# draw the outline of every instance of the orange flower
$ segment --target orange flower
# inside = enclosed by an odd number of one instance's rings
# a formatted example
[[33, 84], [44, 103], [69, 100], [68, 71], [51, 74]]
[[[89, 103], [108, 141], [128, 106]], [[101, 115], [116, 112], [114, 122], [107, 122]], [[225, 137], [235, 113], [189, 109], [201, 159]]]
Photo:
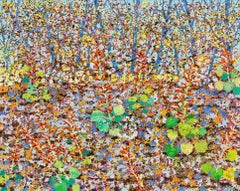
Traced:
[[222, 121], [222, 116], [221, 115], [217, 115], [213, 120], [214, 122], [218, 124], [219, 123]]

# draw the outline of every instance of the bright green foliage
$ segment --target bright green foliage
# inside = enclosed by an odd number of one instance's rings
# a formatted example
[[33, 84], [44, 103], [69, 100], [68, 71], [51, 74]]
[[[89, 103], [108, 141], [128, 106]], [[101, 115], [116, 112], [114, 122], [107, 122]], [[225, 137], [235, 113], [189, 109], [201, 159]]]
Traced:
[[190, 125], [194, 124], [198, 122], [198, 120], [193, 118], [189, 118], [191, 119], [188, 119], [186, 123], [190, 124]]
[[145, 103], [146, 102], [148, 101], [148, 96], [144, 94], [140, 95], [140, 101]]
[[76, 178], [79, 177], [80, 173], [77, 168], [72, 168], [74, 167], [70, 168], [69, 172], [70, 174], [71, 179], [72, 178]]
[[193, 146], [192, 143], [182, 143], [181, 145], [181, 149], [182, 153], [186, 154], [187, 155], [191, 154], [193, 150]]
[[20, 173], [16, 175], [14, 179], [17, 180], [21, 180], [22, 178], [21, 174]]
[[24, 77], [22, 81], [23, 81], [23, 84], [26, 84], [30, 82], [29, 77]]
[[174, 117], [168, 117], [166, 122], [166, 126], [169, 128], [174, 128], [178, 122], [178, 119]]
[[195, 149], [197, 153], [205, 153], [208, 147], [208, 145], [206, 141], [207, 140], [200, 140], [196, 142], [195, 141], [194, 147], [195, 145]]
[[228, 149], [227, 156], [226, 154], [227, 160], [228, 160], [232, 162], [236, 160], [237, 160], [238, 155], [236, 150], [234, 149], [230, 149], [229, 151]]
[[101, 122], [97, 122], [96, 125], [99, 130], [99, 131], [104, 132], [108, 132], [110, 127], [109, 127], [108, 123]]
[[86, 156], [88, 156], [89, 155], [91, 151], [90, 151], [86, 149], [84, 149], [83, 155]]
[[54, 167], [58, 168], [62, 168], [63, 167], [63, 163], [61, 161], [57, 160], [54, 165]]
[[201, 170], [206, 174], [208, 174], [212, 169], [212, 164], [209, 162], [205, 163], [201, 165]]
[[57, 191], [67, 191], [68, 189], [67, 183], [65, 182], [61, 182], [63, 183], [55, 183], [54, 186], [54, 190]]
[[221, 77], [222, 80], [225, 81], [228, 79], [228, 74], [225, 72], [224, 72]]
[[240, 87], [236, 87], [233, 89], [233, 93], [236, 95], [240, 95]]
[[118, 128], [113, 128], [115, 129], [111, 129], [109, 132], [110, 135], [115, 136], [121, 135], [120, 134], [120, 129]]
[[200, 128], [199, 130], [199, 134], [202, 136], [204, 136], [207, 132], [206, 128]]
[[123, 115], [125, 112], [125, 110], [123, 106], [122, 105], [118, 105], [114, 107], [113, 110], [115, 115], [120, 116], [118, 115]]
[[171, 158], [177, 155], [178, 151], [178, 147], [170, 144], [166, 144], [168, 145], [165, 145], [165, 151], [170, 158], [171, 156]]
[[218, 180], [222, 177], [223, 173], [223, 169], [221, 168], [214, 168], [210, 170], [211, 177], [216, 180]]
[[51, 95], [49, 94], [45, 94], [41, 97], [45, 100], [48, 101], [51, 99]]
[[95, 122], [104, 122], [105, 121], [105, 117], [102, 111], [96, 110], [92, 112], [91, 116], [91, 120]]
[[88, 158], [84, 160], [83, 163], [85, 165], [90, 165], [91, 164], [91, 160], [92, 159]]
[[171, 129], [167, 130], [167, 135], [170, 140], [175, 140], [178, 136], [178, 132]]
[[193, 129], [193, 127], [189, 124], [185, 123], [181, 123], [178, 125], [178, 129], [181, 136], [186, 136], [191, 133], [191, 132]]
[[135, 96], [131, 96], [133, 97], [129, 97], [128, 101], [131, 102], [136, 102], [138, 98]]
[[235, 86], [233, 82], [229, 81], [230, 82], [224, 82], [223, 87], [224, 90], [229, 93], [230, 92], [234, 89]]
[[80, 191], [80, 185], [79, 184], [76, 184], [72, 185], [72, 191]]

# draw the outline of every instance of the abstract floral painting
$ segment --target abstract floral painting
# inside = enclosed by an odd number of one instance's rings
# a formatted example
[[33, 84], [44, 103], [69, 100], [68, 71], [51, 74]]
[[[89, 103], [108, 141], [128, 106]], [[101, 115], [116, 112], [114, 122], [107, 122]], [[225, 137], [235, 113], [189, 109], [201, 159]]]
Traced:
[[240, 3], [236, 0], [57, 0], [0, 0], [0, 191], [206, 191], [210, 190], [227, 191], [240, 191], [240, 165], [239, 161], [240, 143], [240, 50], [239, 21]]

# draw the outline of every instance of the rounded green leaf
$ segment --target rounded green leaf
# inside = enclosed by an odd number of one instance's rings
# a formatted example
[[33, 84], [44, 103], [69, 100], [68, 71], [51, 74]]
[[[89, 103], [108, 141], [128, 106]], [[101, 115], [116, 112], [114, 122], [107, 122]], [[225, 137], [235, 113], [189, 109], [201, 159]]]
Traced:
[[97, 122], [104, 122], [105, 121], [105, 117], [102, 111], [96, 110], [97, 111], [93, 111], [90, 118], [91, 118], [92, 121]]
[[68, 144], [72, 144], [72, 139], [67, 139], [66, 143]]
[[113, 128], [115, 129], [110, 129], [109, 134], [113, 136], [119, 136], [120, 134], [120, 129], [118, 128]]
[[189, 119], [195, 118], [194, 117], [194, 115], [192, 114], [190, 114], [186, 117]]
[[224, 72], [221, 77], [222, 80], [225, 81], [228, 79], [228, 74], [225, 72]]
[[197, 153], [205, 153], [208, 147], [208, 145], [206, 141], [207, 140], [201, 140], [196, 142], [195, 142], [194, 146]]
[[211, 169], [210, 172], [213, 179], [218, 180], [222, 177], [223, 173], [223, 169], [221, 168], [214, 168], [216, 169]]
[[80, 185], [79, 184], [76, 184], [72, 185], [72, 191], [80, 191]]
[[169, 128], [174, 128], [178, 122], [178, 119], [174, 117], [168, 117], [166, 122], [166, 126]]
[[54, 190], [57, 191], [67, 191], [68, 189], [67, 183], [63, 182], [61, 183], [55, 183], [54, 186]]
[[167, 137], [171, 140], [173, 141], [174, 140], [178, 137], [178, 132], [171, 129], [170, 129], [168, 130], [167, 131]]
[[202, 136], [204, 136], [207, 132], [206, 128], [200, 128], [199, 130], [199, 134]]
[[232, 79], [239, 77], [238, 76], [238, 75], [237, 71], [233, 71], [229, 73], [231, 74], [230, 75]]
[[70, 186], [74, 184], [75, 183], [75, 179], [73, 178], [69, 178], [67, 181], [67, 185]]
[[140, 101], [145, 103], [146, 102], [148, 101], [148, 96], [144, 94], [140, 95]]
[[107, 123], [101, 122], [97, 122], [96, 125], [99, 130], [99, 131], [104, 132], [108, 132], [110, 127], [109, 126]]
[[70, 168], [69, 172], [70, 174], [71, 179], [72, 178], [76, 178], [80, 176], [80, 173], [77, 168], [72, 168], [74, 167]]
[[231, 92], [234, 88], [235, 86], [233, 82], [224, 82], [223, 87], [223, 89], [227, 92]]
[[190, 143], [182, 143], [181, 145], [181, 149], [182, 153], [186, 154], [187, 155], [191, 154], [193, 150], [193, 145]]
[[36, 96], [32, 96], [34, 95], [30, 96], [30, 100], [32, 101], [36, 101], [40, 99]]
[[63, 167], [63, 163], [61, 161], [57, 160], [54, 165], [54, 167], [58, 168], [62, 168]]
[[118, 116], [115, 116], [114, 118], [114, 122], [118, 122], [122, 121], [124, 116], [122, 115]]
[[206, 163], [201, 165], [201, 170], [206, 174], [208, 174], [212, 169], [212, 164], [209, 162]]
[[240, 95], [240, 87], [236, 87], [233, 89], [233, 93], [236, 95]]
[[233, 79], [232, 78], [232, 82], [236, 85], [235, 86], [239, 87], [240, 85], [240, 77]]
[[167, 144], [165, 147], [165, 151], [170, 158], [171, 156], [171, 158], [177, 155], [178, 151], [178, 147], [176, 146], [172, 146], [174, 145]]
[[222, 91], [223, 90], [223, 86], [224, 82], [222, 81], [217, 81], [214, 86], [215, 86], [215, 87], [218, 91]]
[[220, 68], [215, 71], [217, 75], [217, 76], [221, 77], [222, 76], [224, 72], [222, 68]]
[[186, 136], [191, 133], [191, 132], [193, 129], [193, 127], [189, 124], [185, 123], [181, 123], [178, 125], [178, 129], [181, 136]]
[[231, 149], [229, 151], [228, 149], [227, 155], [226, 157], [228, 158], [226, 159], [232, 162], [236, 160], [237, 160], [238, 154], [236, 150], [235, 149]]
[[122, 115], [125, 113], [125, 110], [123, 106], [122, 105], [118, 105], [113, 108], [114, 114], [119, 115], [117, 116]]

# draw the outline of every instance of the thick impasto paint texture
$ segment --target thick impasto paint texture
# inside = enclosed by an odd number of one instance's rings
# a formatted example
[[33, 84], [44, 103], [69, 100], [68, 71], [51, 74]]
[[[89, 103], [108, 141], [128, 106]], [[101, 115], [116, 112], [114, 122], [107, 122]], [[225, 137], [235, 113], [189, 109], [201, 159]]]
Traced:
[[206, 0], [201, 1], [183, 0], [73, 0], [65, 1], [43, 0], [0, 0], [0, 191], [150, 191], [175, 191], [240, 190], [239, 136], [240, 120], [240, 85], [239, 2], [235, 0]]

